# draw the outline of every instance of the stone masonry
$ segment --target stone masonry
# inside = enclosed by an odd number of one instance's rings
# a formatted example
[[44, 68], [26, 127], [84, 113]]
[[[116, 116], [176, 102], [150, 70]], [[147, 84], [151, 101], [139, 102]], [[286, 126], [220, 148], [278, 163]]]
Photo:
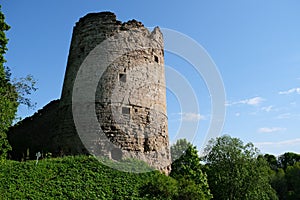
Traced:
[[[14, 159], [19, 159], [29, 152], [33, 154], [37, 151], [50, 152], [57, 155], [93, 154], [97, 156], [104, 156], [114, 160], [129, 158], [134, 158], [142, 160], [157, 169], [168, 173], [170, 169], [170, 156], [166, 109], [166, 94], [164, 68], [163, 36], [158, 27], [151, 32], [140, 22], [133, 20], [123, 23], [117, 20], [115, 14], [108, 12], [90, 13], [79, 20], [74, 27], [61, 98], [50, 105], [54, 108], [46, 113], [43, 109], [49, 109], [48, 105], [33, 116], [25, 120], [18, 125], [12, 128], [8, 137], [15, 150], [10, 154]], [[85, 78], [87, 83], [86, 88], [76, 88], [75, 83], [78, 78], [82, 66], [90, 62], [103, 64], [107, 60], [108, 64], [99, 78], [96, 73], [91, 73]], [[83, 101], [77, 104], [73, 97], [76, 92], [84, 97], [86, 91], [90, 91], [89, 80], [98, 79], [93, 98]], [[74, 115], [74, 110], [80, 109], [88, 112], [91, 107], [95, 110], [97, 125], [91, 123], [84, 112], [78, 116]], [[39, 134], [47, 137], [39, 136], [36, 142], [30, 135], [39, 135]], [[90, 54], [95, 54], [96, 60], [89, 61]], [[97, 60], [102, 59], [100, 51], [106, 54], [105, 60]], [[33, 140], [27, 144], [26, 140]], [[24, 139], [23, 135], [29, 135]], [[95, 125], [96, 129], [90, 128]], [[106, 46], [101, 47], [106, 42]], [[100, 50], [96, 51], [100, 45]], [[115, 54], [119, 56], [113, 58]], [[44, 137], [48, 141], [43, 141]], [[24, 140], [20, 140], [23, 136]]]

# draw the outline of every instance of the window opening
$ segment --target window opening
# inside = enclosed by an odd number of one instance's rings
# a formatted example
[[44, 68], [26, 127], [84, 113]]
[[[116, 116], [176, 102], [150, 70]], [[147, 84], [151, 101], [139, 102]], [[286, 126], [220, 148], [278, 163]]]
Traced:
[[119, 81], [124, 82], [126, 82], [126, 74], [124, 73], [120, 73], [119, 76]]
[[126, 114], [129, 115], [130, 113], [130, 108], [128, 107], [122, 107], [122, 114]]
[[159, 59], [158, 56], [154, 56], [154, 58], [155, 62], [159, 63]]

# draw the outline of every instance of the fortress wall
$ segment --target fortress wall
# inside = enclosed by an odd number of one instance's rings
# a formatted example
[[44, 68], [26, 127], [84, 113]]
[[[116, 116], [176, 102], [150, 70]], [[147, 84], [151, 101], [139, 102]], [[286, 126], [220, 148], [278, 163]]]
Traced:
[[45, 155], [47, 153], [52, 151], [51, 141], [53, 136], [57, 130], [57, 121], [55, 120], [58, 113], [59, 104], [59, 100], [49, 102], [45, 107], [38, 111], [32, 116], [26, 118], [11, 128], [10, 128], [8, 136], [9, 143], [11, 144], [13, 151], [9, 153], [11, 158], [16, 160], [31, 159], [36, 159], [35, 155], [38, 151]]

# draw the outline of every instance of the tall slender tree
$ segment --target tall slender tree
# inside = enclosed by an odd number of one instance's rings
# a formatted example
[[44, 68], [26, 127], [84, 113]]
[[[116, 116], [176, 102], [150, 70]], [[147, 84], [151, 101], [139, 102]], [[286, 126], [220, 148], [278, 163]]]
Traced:
[[18, 105], [18, 94], [14, 86], [10, 81], [10, 75], [3, 64], [6, 62], [4, 55], [6, 53], [8, 40], [5, 33], [10, 28], [8, 24], [6, 24], [4, 15], [1, 11], [1, 4], [0, 6], [0, 159], [6, 158], [7, 153], [11, 148], [8, 142], [6, 133], [8, 129], [11, 125], [15, 117]]

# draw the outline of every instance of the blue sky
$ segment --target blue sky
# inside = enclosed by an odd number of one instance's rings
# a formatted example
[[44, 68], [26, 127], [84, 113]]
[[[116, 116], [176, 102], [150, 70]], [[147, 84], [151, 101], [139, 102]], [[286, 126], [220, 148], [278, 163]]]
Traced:
[[[9, 50], [6, 56], [7, 64], [12, 70], [14, 76], [19, 77], [31, 74], [38, 80], [38, 91], [32, 96], [32, 100], [37, 102], [37, 109], [41, 108], [50, 101], [60, 97], [73, 26], [79, 18], [90, 12], [109, 11], [116, 13], [118, 19], [122, 21], [137, 19], [148, 27], [158, 26], [175, 30], [188, 36], [203, 46], [215, 63], [222, 77], [226, 93], [226, 117], [223, 130], [220, 134], [228, 134], [232, 136], [241, 138], [244, 142], [252, 142], [264, 153], [271, 153], [277, 155], [290, 151], [300, 153], [300, 19], [300, 2], [296, 0], [289, 0], [285, 1], [271, 0], [261, 1], [257, 0], [201, 1], [197, 0], [187, 1], [149, 1], [145, 2], [129, 0], [125, 1], [62, 0], [40, 1], [36, 0], [18, 1], [7, 1], [2, 2], [2, 10], [6, 16], [6, 21], [12, 28], [7, 34], [10, 41], [8, 46]], [[166, 64], [177, 71], [188, 80], [198, 99], [199, 111], [185, 113], [181, 112], [178, 99], [168, 91], [169, 135], [174, 139], [181, 125], [185, 127], [182, 134], [195, 131], [196, 136], [193, 143], [200, 148], [203, 143], [211, 118], [211, 99], [206, 85], [201, 76], [195, 75], [191, 66], [181, 58], [167, 53], [165, 60]], [[19, 116], [24, 117], [30, 115], [36, 111], [21, 107], [19, 111]], [[198, 121], [198, 130], [191, 129]]]

